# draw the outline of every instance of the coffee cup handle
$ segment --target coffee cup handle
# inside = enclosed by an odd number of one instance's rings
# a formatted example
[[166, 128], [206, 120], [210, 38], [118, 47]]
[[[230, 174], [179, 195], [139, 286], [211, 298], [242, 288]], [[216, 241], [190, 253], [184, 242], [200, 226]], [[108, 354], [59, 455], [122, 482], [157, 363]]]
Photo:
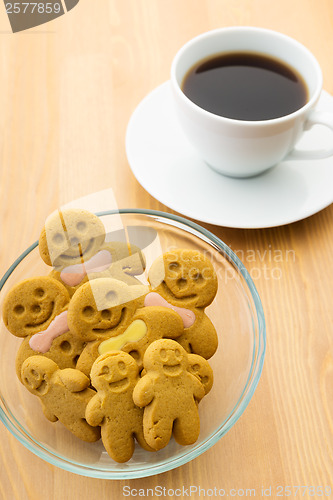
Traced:
[[[313, 150], [305, 150], [295, 149], [291, 151], [285, 159], [288, 160], [318, 159], [328, 158], [333, 155], [333, 147], [327, 149]], [[318, 124], [323, 125], [327, 127], [333, 132], [333, 114], [327, 112], [312, 110], [309, 115], [304, 125], [304, 131], [308, 130], [313, 126]]]

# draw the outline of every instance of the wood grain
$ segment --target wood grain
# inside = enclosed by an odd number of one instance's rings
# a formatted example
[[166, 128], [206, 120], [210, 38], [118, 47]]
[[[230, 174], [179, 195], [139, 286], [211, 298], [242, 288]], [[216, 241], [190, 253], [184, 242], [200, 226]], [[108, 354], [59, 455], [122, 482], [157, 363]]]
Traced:
[[[12, 34], [4, 8], [0, 5], [0, 99], [1, 153], [0, 174], [0, 276], [27, 246], [37, 239], [45, 217], [60, 204], [106, 187], [113, 187], [120, 207], [140, 207], [171, 211], [149, 195], [136, 181], [127, 162], [124, 142], [127, 123], [136, 106], [146, 94], [169, 77], [170, 64], [175, 53], [185, 41], [204, 31], [223, 26], [252, 25], [274, 29], [296, 38], [313, 52], [322, 66], [325, 89], [333, 94], [333, 3], [329, 0], [281, 0], [277, 2], [262, 0], [82, 0], [71, 12], [45, 25], [26, 32]], [[153, 488], [158, 485], [171, 489], [192, 485], [225, 490], [255, 488], [258, 497], [262, 488], [272, 487], [271, 498], [275, 498], [276, 486], [333, 486], [333, 306], [332, 254], [333, 205], [315, 215], [289, 226], [260, 230], [241, 230], [205, 225], [209, 229], [223, 239], [243, 260], [253, 277], [263, 302], [267, 323], [267, 353], [262, 377], [254, 397], [241, 419], [223, 439], [197, 459], [175, 470], [151, 478], [128, 481], [109, 481], [85, 478], [66, 472], [46, 463], [19, 444], [4, 426], [0, 425], [0, 500], [47, 500], [101, 498], [123, 498], [123, 486], [134, 488]], [[306, 493], [302, 498], [317, 498]]]

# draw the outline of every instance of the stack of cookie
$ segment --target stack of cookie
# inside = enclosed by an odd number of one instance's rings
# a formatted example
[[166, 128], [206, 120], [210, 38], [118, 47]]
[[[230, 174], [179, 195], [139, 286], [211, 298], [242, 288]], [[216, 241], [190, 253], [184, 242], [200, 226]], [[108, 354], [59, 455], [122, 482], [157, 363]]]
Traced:
[[39, 243], [40, 254], [45, 263], [52, 267], [49, 275], [26, 279], [12, 288], [5, 298], [2, 314], [5, 325], [13, 335], [24, 338], [16, 356], [16, 372], [20, 380], [30, 392], [40, 398], [45, 416], [54, 422], [58, 420], [79, 438], [89, 442], [97, 441], [101, 436], [106, 451], [116, 462], [126, 462], [133, 455], [135, 440], [146, 450], [157, 451], [166, 446], [172, 435], [178, 443], [185, 445], [194, 443], [198, 438], [200, 427], [198, 404], [213, 385], [213, 372], [207, 360], [214, 354], [217, 348], [217, 334], [204, 309], [213, 301], [217, 291], [217, 278], [212, 264], [206, 256], [196, 250], [180, 249], [166, 252], [155, 260], [148, 271], [148, 282], [146, 286], [137, 278], [145, 269], [145, 260], [140, 247], [122, 242], [106, 242], [104, 225], [98, 217], [84, 210], [66, 210], [51, 216], [42, 231]]

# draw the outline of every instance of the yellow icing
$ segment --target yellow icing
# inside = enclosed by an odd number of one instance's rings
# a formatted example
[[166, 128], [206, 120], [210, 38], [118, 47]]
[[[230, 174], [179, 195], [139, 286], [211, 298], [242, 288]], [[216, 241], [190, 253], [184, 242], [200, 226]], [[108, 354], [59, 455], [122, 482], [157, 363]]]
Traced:
[[113, 350], [119, 350], [128, 342], [135, 342], [139, 340], [145, 336], [147, 332], [147, 327], [143, 320], [137, 320], [133, 321], [123, 333], [115, 337], [106, 340], [101, 343], [98, 348], [98, 351], [100, 355]]

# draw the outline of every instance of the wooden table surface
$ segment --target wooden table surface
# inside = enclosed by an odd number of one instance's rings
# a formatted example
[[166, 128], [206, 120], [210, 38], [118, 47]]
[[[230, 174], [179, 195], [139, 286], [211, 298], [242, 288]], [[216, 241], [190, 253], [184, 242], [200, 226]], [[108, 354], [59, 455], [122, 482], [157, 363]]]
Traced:
[[[333, 0], [82, 0], [72, 11], [45, 25], [20, 33], [12, 34], [4, 7], [0, 5], [0, 123], [1, 127], [0, 200], [0, 272], [1, 276], [17, 256], [37, 238], [46, 216], [61, 204], [106, 187], [113, 187], [119, 207], [139, 207], [170, 211], [147, 193], [134, 178], [127, 161], [124, 142], [127, 123], [135, 107], [147, 93], [169, 78], [170, 64], [175, 53], [187, 39], [207, 30], [225, 26], [248, 25], [274, 29], [296, 38], [310, 49], [318, 59], [323, 71], [325, 89], [333, 94]], [[333, 285], [333, 254], [332, 249], [333, 205], [298, 223], [270, 229], [244, 230], [204, 225], [244, 257], [244, 263], [253, 275], [266, 312], [267, 330], [267, 352], [262, 376], [253, 398], [240, 420], [217, 444], [192, 462], [172, 471], [153, 477], [128, 481], [111, 481], [86, 478], [64, 471], [44, 462], [21, 445], [1, 423], [0, 428], [0, 499], [5, 500], [104, 499], [123, 498], [124, 485], [132, 489], [132, 497], [142, 489], [160, 487], [169, 489], [196, 486], [206, 490], [223, 489], [231, 496], [250, 496], [248, 489], [255, 489], [256, 497], [262, 497], [262, 487], [271, 498], [287, 495], [289, 486], [333, 487], [333, 318], [332, 307]], [[321, 498], [319, 490], [294, 490], [290, 490], [293, 498]]]

